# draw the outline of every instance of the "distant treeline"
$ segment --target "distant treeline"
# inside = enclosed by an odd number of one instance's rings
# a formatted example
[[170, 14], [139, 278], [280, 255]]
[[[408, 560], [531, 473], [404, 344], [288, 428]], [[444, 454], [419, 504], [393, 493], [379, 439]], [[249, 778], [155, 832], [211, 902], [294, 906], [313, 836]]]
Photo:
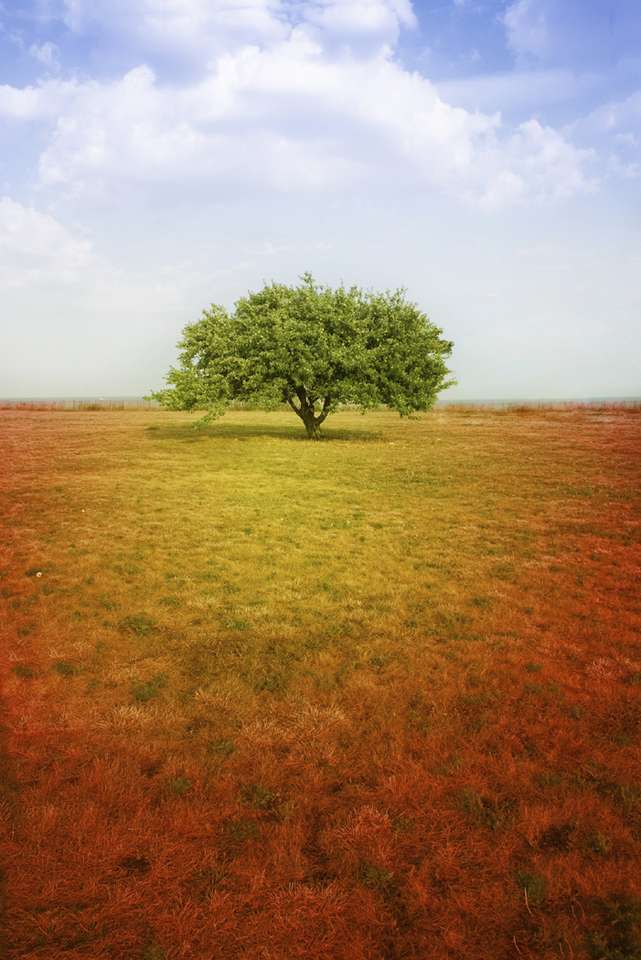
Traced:
[[160, 409], [159, 404], [155, 401], [142, 398], [86, 399], [60, 398], [62, 399], [51, 398], [53, 399], [0, 399], [0, 409], [21, 410], [43, 410], [47, 411], [56, 410], [89, 411], [115, 411], [145, 409]]
[[[494, 413], [533, 414], [539, 412], [563, 412], [582, 411], [603, 412], [626, 411], [641, 412], [641, 398], [636, 399], [539, 401], [535, 400], [519, 401], [477, 401], [463, 402], [449, 401], [436, 404], [439, 410], [459, 414], [490, 412]], [[51, 399], [0, 399], [0, 410], [57, 411], [116, 411], [154, 409], [163, 409], [158, 402], [142, 398], [84, 399], [55, 398]], [[255, 410], [260, 408], [248, 403], [236, 402], [230, 405], [231, 410]], [[351, 405], [343, 405], [347, 410]]]
[[641, 398], [637, 399], [605, 400], [593, 400], [539, 401], [533, 400], [515, 402], [489, 401], [470, 402], [466, 403], [448, 402], [439, 405], [440, 409], [450, 412], [463, 414], [484, 412], [522, 414], [535, 414], [539, 412], [571, 412], [575, 411], [608, 412], [624, 411], [641, 412]]

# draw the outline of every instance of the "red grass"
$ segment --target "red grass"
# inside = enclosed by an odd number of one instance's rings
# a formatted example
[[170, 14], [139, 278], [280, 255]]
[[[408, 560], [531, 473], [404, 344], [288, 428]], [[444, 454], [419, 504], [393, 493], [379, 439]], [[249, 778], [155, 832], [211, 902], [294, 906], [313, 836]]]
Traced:
[[[238, 433], [181, 434], [180, 415], [166, 415], [158, 437], [143, 439], [148, 414], [42, 421], [6, 420], [15, 468], [1, 476], [4, 531], [0, 559], [3, 617], [4, 763], [2, 856], [7, 887], [6, 960], [229, 960], [508, 960], [634, 960], [640, 955], [641, 863], [641, 497], [639, 418], [550, 411], [538, 422], [484, 411], [480, 428], [447, 410], [418, 423], [400, 424], [384, 416], [344, 421], [352, 429], [377, 425], [378, 439], [298, 446], [279, 436], [243, 436], [243, 429], [278, 416], [237, 414]], [[292, 534], [271, 524], [269, 483], [305, 514]], [[205, 536], [218, 563], [215, 581], [199, 578]], [[178, 606], [164, 604], [174, 576], [184, 575]], [[331, 513], [310, 512], [310, 493], [330, 499]], [[212, 606], [211, 582], [224, 585], [220, 608]], [[203, 513], [204, 496], [217, 504], [216, 514]], [[301, 488], [292, 464], [308, 479]]]

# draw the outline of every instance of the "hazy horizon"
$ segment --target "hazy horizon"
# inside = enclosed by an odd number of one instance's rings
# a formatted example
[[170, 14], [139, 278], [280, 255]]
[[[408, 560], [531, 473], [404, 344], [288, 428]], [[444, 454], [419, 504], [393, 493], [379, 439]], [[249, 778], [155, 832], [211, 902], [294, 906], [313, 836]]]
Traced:
[[141, 396], [161, 386], [183, 327], [212, 302], [228, 305], [270, 279], [291, 283], [308, 269], [322, 283], [404, 289], [455, 344], [451, 365], [458, 383], [443, 400], [636, 399], [641, 393], [641, 194], [641, 12], [634, 0], [414, 0], [133, 0], [128, 5], [95, 0], [28, 0], [0, 5], [0, 133], [3, 148], [0, 181], [0, 394], [6, 398]]
[[[641, 394], [633, 395], [569, 396], [479, 396], [452, 395], [453, 390], [446, 390], [438, 396], [436, 404], [458, 404], [462, 403], [499, 405], [517, 403], [546, 404], [562, 404], [585, 403], [589, 404], [610, 403], [641, 403]], [[142, 402], [152, 404], [158, 403], [142, 394], [112, 395], [104, 394], [46, 395], [0, 396], [0, 403], [33, 403], [48, 402], [54, 403], [75, 402]]]

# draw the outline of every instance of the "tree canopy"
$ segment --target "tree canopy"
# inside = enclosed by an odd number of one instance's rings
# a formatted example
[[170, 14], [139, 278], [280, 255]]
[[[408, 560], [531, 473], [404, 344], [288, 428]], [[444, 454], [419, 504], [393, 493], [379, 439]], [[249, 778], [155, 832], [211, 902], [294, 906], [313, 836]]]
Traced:
[[172, 409], [206, 409], [210, 418], [219, 415], [235, 400], [271, 407], [287, 403], [302, 420], [309, 438], [318, 439], [321, 424], [339, 404], [352, 403], [364, 410], [383, 404], [405, 416], [431, 408], [439, 392], [452, 384], [445, 362], [453, 346], [415, 304], [407, 301], [403, 290], [373, 294], [355, 287], [334, 289], [318, 284], [306, 273], [297, 287], [273, 283], [238, 300], [232, 313], [217, 304], [204, 311], [200, 320], [186, 326], [179, 347], [179, 365], [170, 369], [166, 388], [151, 395], [163, 405]]

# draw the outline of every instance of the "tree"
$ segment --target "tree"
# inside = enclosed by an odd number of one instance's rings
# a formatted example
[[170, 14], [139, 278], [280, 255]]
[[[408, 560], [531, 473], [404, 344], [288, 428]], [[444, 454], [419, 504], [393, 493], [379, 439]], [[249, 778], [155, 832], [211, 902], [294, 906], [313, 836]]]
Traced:
[[404, 291], [379, 293], [365, 292], [356, 287], [332, 289], [318, 284], [306, 273], [297, 287], [273, 283], [237, 301], [232, 314], [216, 304], [204, 311], [200, 320], [185, 327], [179, 346], [179, 367], [172, 367], [166, 379], [168, 387], [151, 396], [170, 409], [208, 409], [208, 419], [221, 414], [235, 400], [269, 407], [287, 403], [304, 424], [309, 439], [319, 439], [321, 423], [342, 403], [352, 403], [364, 410], [382, 404], [398, 411], [402, 417], [431, 408], [439, 392], [452, 384], [445, 362], [453, 346], [416, 306], [406, 300]]

